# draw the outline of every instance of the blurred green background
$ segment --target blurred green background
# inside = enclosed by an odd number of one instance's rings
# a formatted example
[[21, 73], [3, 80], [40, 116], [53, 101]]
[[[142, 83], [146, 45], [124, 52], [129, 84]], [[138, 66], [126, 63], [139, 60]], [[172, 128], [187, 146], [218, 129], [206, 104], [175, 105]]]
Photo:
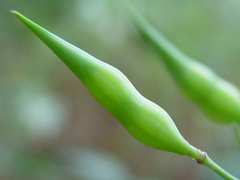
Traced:
[[[123, 71], [142, 94], [160, 105], [171, 115], [184, 137], [194, 145], [206, 151], [222, 166], [237, 176], [240, 176], [240, 149], [233, 131], [233, 127], [216, 124], [210, 121], [186, 98], [182, 95], [161, 61], [143, 41], [126, 17], [126, 13], [118, 0], [0, 0], [0, 180], [7, 180], [104, 180], [170, 180], [185, 179], [190, 180], [221, 179], [207, 169], [184, 157], [151, 149], [135, 141], [108, 112], [98, 105], [79, 81], [58, 59], [58, 58], [12, 16], [8, 11], [15, 8], [53, 32], [99, 58]], [[240, 22], [240, 1], [236, 0], [137, 0], [134, 4], [146, 17], [174, 43], [187, 54], [206, 64], [223, 77], [240, 87], [239, 73], [240, 59]]]

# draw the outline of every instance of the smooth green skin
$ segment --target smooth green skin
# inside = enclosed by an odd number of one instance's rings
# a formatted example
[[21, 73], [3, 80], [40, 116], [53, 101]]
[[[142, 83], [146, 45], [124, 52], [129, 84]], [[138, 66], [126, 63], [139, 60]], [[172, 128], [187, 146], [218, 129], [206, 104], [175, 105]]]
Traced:
[[19, 13], [13, 10], [13, 12], [21, 22], [22, 22], [52, 50], [72, 71], [82, 82], [90, 92], [97, 100], [101, 104], [118, 119], [123, 126], [137, 139], [143, 143], [154, 148], [189, 156], [195, 159], [199, 159], [201, 152], [186, 141], [179, 132], [170, 116], [160, 107], [147, 99], [140, 94], [126, 77], [116, 68], [97, 59], [89, 54], [65, 41]]
[[134, 9], [129, 9], [131, 19], [135, 25], [137, 29], [141, 34], [149, 43], [153, 47], [163, 60], [169, 71], [176, 81], [179, 86], [185, 94], [197, 104], [203, 111], [217, 122], [226, 123], [240, 122], [240, 93], [238, 89], [233, 85], [224, 80], [219, 77], [212, 71], [204, 65], [190, 58], [184, 54], [180, 51], [172, 44], [159, 32], [141, 15]]

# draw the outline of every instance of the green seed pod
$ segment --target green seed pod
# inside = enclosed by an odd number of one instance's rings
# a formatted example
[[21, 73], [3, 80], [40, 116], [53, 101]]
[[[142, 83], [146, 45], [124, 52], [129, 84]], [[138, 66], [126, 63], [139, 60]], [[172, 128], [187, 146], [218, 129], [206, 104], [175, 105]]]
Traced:
[[240, 93], [237, 88], [228, 82], [224, 80], [217, 76], [214, 72], [204, 65], [190, 58], [184, 54], [180, 51], [172, 44], [159, 32], [149, 23], [134, 9], [129, 9], [131, 19], [139, 32], [156, 51], [164, 61], [165, 65], [176, 81], [176, 82], [185, 94], [197, 104], [202, 110], [204, 112], [215, 121], [225, 123], [240, 122]]
[[99, 103], [101, 104], [118, 119], [123, 126], [137, 139], [143, 143], [154, 148], [189, 156], [195, 159], [198, 159], [202, 157], [202, 153], [186, 141], [179, 132], [173, 121], [167, 113], [160, 107], [147, 99], [140, 94], [126, 77], [117, 69], [112, 66], [101, 61], [80, 49], [65, 41], [19, 13], [14, 11], [13, 13], [37, 36], [63, 61], [82, 82]]
[[207, 154], [190, 145], [182, 136], [171, 118], [163, 109], [140, 94], [126, 77], [117, 69], [97, 59], [89, 54], [65, 41], [17, 12], [13, 11], [15, 15], [59, 57], [72, 71], [82, 82], [99, 103], [101, 104], [118, 119], [123, 126], [137, 139], [144, 144], [154, 148], [166, 151], [188, 156], [198, 161], [198, 163], [203, 164], [224, 178], [230, 180], [239, 180], [219, 166], [207, 156]]

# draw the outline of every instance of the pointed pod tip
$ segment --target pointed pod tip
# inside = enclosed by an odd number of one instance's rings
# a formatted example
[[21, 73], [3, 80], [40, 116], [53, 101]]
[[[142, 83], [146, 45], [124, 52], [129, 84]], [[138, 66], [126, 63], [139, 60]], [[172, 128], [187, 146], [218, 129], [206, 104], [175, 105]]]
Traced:
[[10, 10], [10, 14], [11, 13], [15, 15], [19, 15], [20, 13], [18, 11], [14, 10]]
[[23, 15], [17, 11], [15, 10], [10, 10], [10, 14], [11, 13], [17, 17], [19, 18], [23, 17]]

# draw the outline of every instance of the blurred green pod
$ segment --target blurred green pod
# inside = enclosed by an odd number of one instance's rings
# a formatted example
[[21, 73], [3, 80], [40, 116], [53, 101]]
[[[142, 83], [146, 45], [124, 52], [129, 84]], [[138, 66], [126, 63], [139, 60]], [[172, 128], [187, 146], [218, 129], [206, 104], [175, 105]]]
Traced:
[[117, 69], [112, 66], [101, 61], [80, 49], [65, 41], [19, 13], [14, 11], [13, 13], [37, 36], [61, 59], [82, 82], [85, 86], [101, 105], [103, 106], [116, 117], [119, 121], [134, 137], [143, 143], [154, 148], [189, 156], [195, 159], [201, 158], [202, 154], [200, 151], [191, 145], [182, 137], [170, 116], [160, 107], [144, 97], [140, 94], [126, 77], [126, 76]]
[[240, 93], [238, 89], [233, 85], [217, 76], [213, 71], [206, 66], [198, 62], [184, 54], [179, 50], [168, 40], [159, 32], [141, 15], [133, 8], [128, 8], [130, 17], [136, 28], [140, 33], [155, 50], [160, 56], [164, 62], [167, 68], [176, 81], [178, 85], [186, 95], [202, 109], [202, 111], [214, 120], [218, 122], [225, 123], [240, 122]]

